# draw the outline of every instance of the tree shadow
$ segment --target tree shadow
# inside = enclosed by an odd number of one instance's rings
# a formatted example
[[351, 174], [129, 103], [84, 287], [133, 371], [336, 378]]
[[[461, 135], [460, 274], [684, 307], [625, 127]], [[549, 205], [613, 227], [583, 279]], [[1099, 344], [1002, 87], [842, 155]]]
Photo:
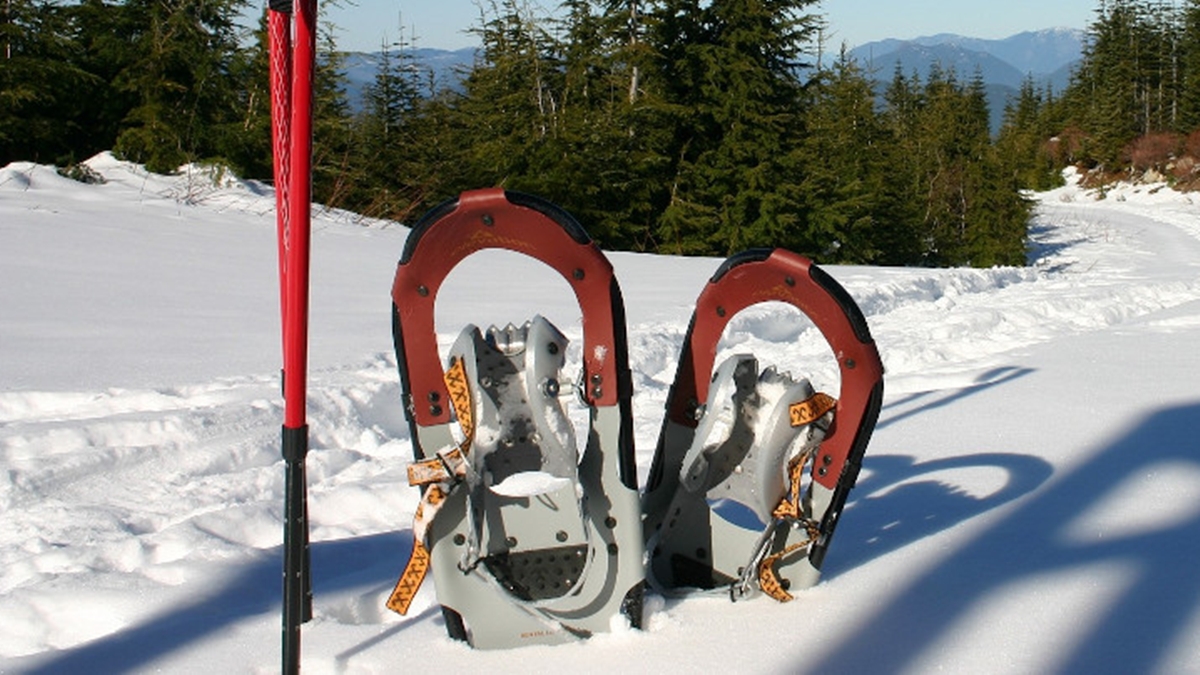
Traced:
[[[949, 393], [945, 393], [933, 400], [900, 413], [891, 414], [877, 424], [876, 429], [882, 429], [906, 419], [934, 409], [945, 407], [970, 396], [980, 393], [996, 386], [1008, 383], [1033, 373], [1034, 369], [1024, 367], [1004, 366], [987, 371], [977, 376], [975, 382], [968, 386], [956, 389]], [[909, 394], [888, 403], [883, 409], [884, 413], [925, 398], [933, 397], [940, 390], [931, 390]]]
[[1065, 271], [1077, 263], [1073, 261], [1060, 261], [1051, 267], [1044, 264], [1061, 252], [1087, 242], [1087, 238], [1080, 236], [1069, 240], [1052, 242], [1043, 240], [1042, 237], [1049, 234], [1062, 235], [1062, 230], [1058, 224], [1052, 224], [1036, 217], [1028, 229], [1026, 261], [1029, 266], [1043, 265], [1042, 270], [1049, 273], [1056, 273]]
[[[43, 656], [28, 658], [30, 667], [22, 671], [34, 675], [98, 672], [125, 672], [149, 667], [155, 660], [248, 618], [280, 613], [282, 581], [282, 548], [275, 548], [261, 553], [218, 586], [206, 592], [202, 589], [191, 603], [172, 607], [167, 611], [109, 635], [57, 653], [48, 659]], [[313, 585], [318, 599], [343, 591], [391, 588], [411, 549], [411, 531], [406, 530], [312, 544]], [[391, 636], [439, 613], [437, 605], [389, 629], [383, 635]], [[338, 657], [349, 658], [375, 644], [370, 641], [350, 648]], [[282, 641], [282, 617], [279, 632], [275, 634]]]
[[[1185, 636], [1189, 620], [1200, 606], [1200, 574], [1195, 573], [1194, 562], [1200, 554], [1200, 508], [1178, 509], [1179, 519], [1140, 517], [1151, 504], [1129, 502], [1130, 479], [1146, 480], [1147, 472], [1156, 471], [1158, 476], [1193, 467], [1200, 474], [1200, 456], [1195, 439], [1200, 438], [1200, 403], [1166, 409], [1154, 414], [1078, 468], [1066, 474], [1030, 498], [948, 558], [928, 570], [853, 633], [861, 638], [844, 640], [809, 670], [822, 673], [900, 672], [912, 668], [978, 606], [1022, 582], [1057, 573], [1089, 574], [1085, 568], [1107, 565], [1130, 571], [1130, 583], [1111, 590], [1114, 598], [1105, 606], [1095, 605], [1086, 625], [1072, 625], [1073, 642], [1061, 645], [1058, 673], [1119, 673], [1152, 671]], [[925, 504], [933, 489], [928, 485], [872, 505], [870, 495], [846, 525], [858, 521], [864, 529], [844, 542], [852, 563], [883, 552], [866, 552], [887, 517], [919, 522], [935, 510], [947, 508], [961, 517], [971, 510], [969, 502], [941, 495], [941, 503]], [[1086, 514], [1112, 513], [1115, 504], [1121, 507], [1114, 532], [1081, 536]], [[1027, 610], [1031, 618], [1044, 614], [1050, 607], [1034, 599]], [[1028, 466], [1009, 475], [1027, 481], [1036, 477]], [[887, 543], [891, 549], [912, 539], [919, 531]], [[883, 457], [883, 471], [904, 459]]]
[[[1043, 459], [1029, 455], [990, 452], [917, 462], [914, 457], [901, 455], [867, 455], [864, 461], [865, 474], [852, 493], [856, 497], [846, 510], [851, 514], [839, 529], [834, 550], [827, 560], [825, 570], [829, 576], [857, 566], [960, 523], [1033, 491], [1051, 476], [1054, 467]], [[966, 491], [950, 479], [954, 472], [963, 469], [992, 469], [1003, 476], [1002, 484], [989, 494], [978, 496]]]

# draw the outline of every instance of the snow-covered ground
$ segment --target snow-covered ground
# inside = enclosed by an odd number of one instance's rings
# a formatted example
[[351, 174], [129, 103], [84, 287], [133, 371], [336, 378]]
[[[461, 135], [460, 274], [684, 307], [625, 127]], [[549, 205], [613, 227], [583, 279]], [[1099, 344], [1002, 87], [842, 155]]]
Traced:
[[[1030, 267], [981, 270], [827, 268], [862, 305], [886, 364], [887, 399], [860, 478], [826, 560], [822, 583], [783, 606], [763, 598], [735, 605], [719, 598], [651, 599], [647, 630], [600, 635], [583, 644], [478, 653], [447, 638], [429, 583], [406, 619], [382, 607], [410, 548], [416, 493], [404, 480], [410, 449], [390, 340], [388, 292], [407, 229], [330, 212], [316, 216], [313, 246], [309, 473], [316, 617], [303, 630], [303, 664], [308, 673], [381, 673], [448, 668], [459, 671], [846, 673], [888, 672], [1089, 673], [1200, 673], [1200, 243], [1200, 210], [1189, 196], [1148, 186], [1110, 190], [1105, 199], [1072, 186], [1039, 195]], [[89, 186], [60, 177], [49, 167], [13, 163], [0, 173], [0, 673], [138, 672], [202, 673], [269, 672], [279, 670], [283, 470], [280, 456], [279, 333], [275, 227], [269, 190], [197, 171], [168, 179], [101, 155], [90, 162], [108, 183]], [[691, 303], [719, 261], [613, 253], [628, 310], [640, 476], [645, 477]], [[542, 312], [579, 344], [579, 316], [564, 282], [513, 253], [474, 255], [454, 273], [440, 295], [439, 333], [448, 345], [463, 323], [517, 323]], [[837, 391], [836, 368], [817, 332], [795, 311], [770, 304], [736, 316], [722, 342]]]

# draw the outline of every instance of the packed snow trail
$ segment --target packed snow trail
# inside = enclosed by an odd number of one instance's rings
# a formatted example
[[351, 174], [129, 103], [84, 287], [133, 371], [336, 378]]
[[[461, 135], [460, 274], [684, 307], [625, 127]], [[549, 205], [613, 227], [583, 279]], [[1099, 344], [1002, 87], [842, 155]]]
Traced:
[[[828, 559], [823, 582], [787, 605], [651, 597], [648, 630], [600, 636], [584, 644], [482, 654], [447, 640], [429, 587], [403, 620], [382, 608], [411, 545], [410, 522], [418, 497], [404, 477], [410, 451], [387, 322], [387, 294], [406, 230], [337, 213], [318, 213], [314, 244], [309, 476], [317, 618], [304, 628], [304, 664], [308, 672], [387, 672], [430, 660], [468, 669], [523, 673], [539, 657], [577, 671], [896, 672], [1193, 672], [1200, 659], [1200, 588], [1185, 561], [1196, 558], [1200, 523], [1200, 395], [1195, 388], [1200, 362], [1200, 217], [1189, 196], [1151, 187], [1116, 188], [1103, 200], [1073, 185], [1039, 195], [1030, 267], [977, 270], [827, 268], [861, 304], [886, 363], [888, 400]], [[272, 196], [260, 186], [199, 172], [164, 178], [104, 155], [89, 162], [109, 182], [84, 186], [31, 163], [0, 170], [0, 672], [273, 672], [278, 666], [283, 474], [279, 452], [278, 317]], [[645, 478], [692, 302], [720, 261], [613, 253], [628, 312], [639, 474]], [[561, 281], [517, 254], [479, 255], [450, 276], [439, 302], [439, 337], [445, 349], [464, 323], [519, 323], [540, 312], [562, 327], [577, 351], [582, 335], [573, 298]], [[835, 394], [838, 370], [817, 331], [794, 310], [772, 305], [738, 314], [726, 330], [722, 352], [748, 351]]]

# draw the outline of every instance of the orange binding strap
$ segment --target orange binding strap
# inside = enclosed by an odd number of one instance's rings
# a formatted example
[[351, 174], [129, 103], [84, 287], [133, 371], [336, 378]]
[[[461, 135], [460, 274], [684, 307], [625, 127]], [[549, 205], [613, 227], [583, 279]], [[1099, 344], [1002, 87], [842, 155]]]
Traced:
[[424, 543], [429, 526], [452, 489], [465, 478], [467, 470], [467, 455], [474, 439], [474, 426], [470, 392], [462, 359], [454, 359], [443, 376], [464, 438], [458, 446], [440, 451], [433, 457], [410, 464], [408, 471], [410, 485], [426, 487], [414, 516], [412, 553], [386, 605], [390, 610], [405, 615], [423, 582], [430, 566], [430, 554]]
[[[811, 450], [799, 454], [788, 463], [789, 490], [773, 512], [774, 518], [797, 520], [802, 517], [800, 502], [802, 493], [801, 484], [804, 467], [811, 454]], [[836, 400], [824, 393], [817, 392], [806, 400], [791, 404], [789, 412], [792, 427], [804, 426], [816, 421], [836, 407]]]
[[790, 423], [792, 427], [798, 427], [806, 425], [815, 421], [836, 407], [836, 400], [828, 395], [817, 391], [813, 396], [803, 401], [791, 404], [789, 411]]
[[[412, 551], [409, 559], [395, 587], [386, 603], [387, 608], [401, 615], [406, 615], [409, 608], [427, 574], [430, 563], [430, 557], [422, 539], [416, 537], [414, 528], [414, 538]], [[440, 488], [435, 485], [430, 487], [425, 494], [436, 493], [441, 494]], [[419, 517], [423, 503], [418, 508], [417, 518]]]
[[758, 564], [759, 586], [769, 596], [780, 602], [789, 602], [795, 598], [786, 589], [776, 574], [775, 567], [778, 562], [788, 555], [807, 546], [817, 539], [819, 532], [817, 524], [811, 520], [806, 522], [808, 539], [788, 546], [781, 551], [766, 557]]
[[[815, 521], [804, 518], [801, 504], [803, 471], [814, 449], [810, 448], [790, 460], [788, 466], [789, 488], [772, 514], [777, 521], [803, 522], [809, 536], [806, 540], [789, 545], [782, 550], [763, 559], [758, 566], [759, 586], [766, 594], [780, 602], [787, 602], [793, 599], [777, 576], [775, 568], [778, 562], [788, 555], [807, 546], [817, 539], [820, 529]], [[836, 400], [824, 393], [818, 392], [806, 400], [791, 404], [789, 412], [792, 427], [800, 427], [816, 421], [835, 408]]]

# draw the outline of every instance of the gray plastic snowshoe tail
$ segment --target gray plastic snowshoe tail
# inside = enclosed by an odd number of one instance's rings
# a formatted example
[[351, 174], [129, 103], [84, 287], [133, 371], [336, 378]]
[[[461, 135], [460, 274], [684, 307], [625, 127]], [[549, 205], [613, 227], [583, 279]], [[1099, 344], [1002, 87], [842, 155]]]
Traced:
[[699, 425], [684, 456], [676, 489], [649, 544], [651, 580], [663, 589], [729, 587], [738, 583], [764, 554], [784, 549], [788, 544], [790, 529], [777, 533], [772, 513], [788, 490], [787, 467], [789, 458], [817, 445], [825, 435], [821, 423], [791, 427], [788, 406], [808, 399], [815, 393], [807, 380], [797, 381], [770, 368], [760, 373], [755, 358], [745, 354], [728, 358], [716, 370]]
[[473, 446], [468, 450], [469, 469], [465, 485], [472, 527], [458, 567], [464, 571], [473, 570], [482, 562], [495, 580], [517, 601], [536, 602], [561, 597], [576, 588], [587, 567], [589, 536], [579, 498], [574, 431], [558, 400], [558, 380], [565, 353], [566, 338], [540, 316], [521, 328], [489, 329], [486, 339], [474, 326], [467, 327], [449, 353], [452, 359], [463, 359], [472, 394], [476, 432]]
[[572, 426], [559, 402], [560, 378], [568, 341], [544, 318], [537, 317], [521, 328], [490, 329], [486, 335], [468, 325], [450, 351], [451, 358], [463, 358], [470, 383], [476, 422], [475, 442], [468, 452], [470, 467], [466, 481], [453, 491], [430, 529], [432, 571], [439, 602], [462, 618], [469, 643], [478, 648], [501, 648], [534, 643], [557, 643], [611, 630], [611, 619], [628, 611], [626, 592], [639, 587], [643, 577], [638, 566], [618, 563], [618, 555], [642, 551], [636, 494], [621, 485], [616, 451], [602, 440], [618, 437], [599, 428], [620, 424], [614, 409], [592, 409], [592, 431], [580, 462]]

